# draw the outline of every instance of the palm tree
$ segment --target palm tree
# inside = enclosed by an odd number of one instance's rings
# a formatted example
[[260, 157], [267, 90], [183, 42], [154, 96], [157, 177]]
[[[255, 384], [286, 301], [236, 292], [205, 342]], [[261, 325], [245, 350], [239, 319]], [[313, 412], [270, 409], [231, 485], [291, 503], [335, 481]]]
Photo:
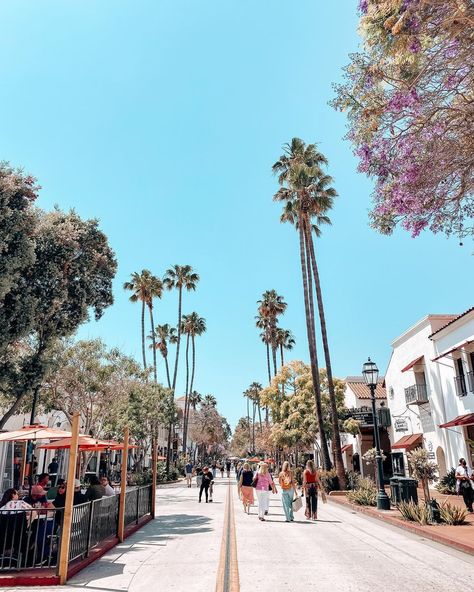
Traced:
[[[155, 329], [155, 339], [154, 344], [150, 345], [150, 348], [154, 348], [159, 350], [164, 358], [166, 371], [168, 388], [171, 388], [168, 359], [168, 344], [175, 344], [177, 339], [176, 328], [172, 327], [168, 324], [158, 325]], [[153, 336], [150, 334], [147, 338], [153, 341]]]
[[258, 413], [259, 421], [260, 433], [262, 433], [261, 407], [260, 404], [260, 394], [262, 390], [262, 385], [257, 382], [253, 382], [249, 387], [248, 392], [250, 392], [255, 405], [256, 405]]
[[[331, 462], [324, 429], [321, 402], [321, 389], [316, 345], [311, 258], [308, 247], [308, 235], [311, 241], [311, 229], [308, 225], [313, 217], [319, 218], [319, 224], [325, 223], [325, 213], [332, 205], [332, 199], [331, 195], [326, 195], [325, 204], [321, 201], [316, 212], [313, 199], [314, 185], [321, 176], [321, 166], [328, 163], [326, 159], [317, 149], [315, 144], [306, 145], [303, 141], [294, 137], [290, 144], [285, 145], [284, 153], [273, 166], [273, 172], [279, 174], [278, 180], [281, 186], [273, 199], [286, 202], [280, 221], [294, 223], [299, 233], [301, 273], [303, 278], [303, 291], [305, 303], [306, 323], [316, 409], [324, 468], [331, 468]], [[339, 428], [336, 416], [332, 418], [333, 430], [333, 440], [340, 453], [335, 455], [336, 466], [342, 487], [345, 482], [340, 447]]]
[[276, 353], [277, 346], [276, 343], [276, 329], [278, 321], [278, 316], [283, 315], [287, 307], [287, 303], [284, 301], [283, 296], [277, 294], [276, 290], [272, 289], [264, 292], [261, 300], [257, 301], [259, 316], [267, 321], [266, 328], [266, 337], [268, 340], [272, 350], [272, 354], [274, 374], [277, 372]]
[[201, 403], [202, 399], [202, 396], [196, 391], [194, 391], [189, 394], [189, 401], [190, 407], [192, 407], [195, 411], [197, 406], [197, 405]]
[[256, 321], [256, 327], [263, 330], [260, 334], [263, 344], [264, 342], [266, 347], [267, 367], [269, 385], [271, 383], [272, 375], [271, 376], [270, 353], [270, 341], [271, 343], [270, 333], [269, 320], [265, 317], [260, 314], [255, 317]]
[[[183, 453], [186, 453], [187, 432], [189, 412], [189, 394], [193, 389], [196, 359], [195, 350], [195, 337], [203, 334], [206, 330], [206, 324], [205, 319], [201, 317], [195, 312], [188, 315], [183, 315], [182, 326], [182, 333], [186, 334], [186, 381], [185, 404], [184, 416], [183, 435]], [[192, 356], [192, 364], [191, 379], [189, 384], [189, 346], [191, 340]]]
[[182, 310], [182, 292], [184, 287], [188, 291], [196, 289], [196, 285], [199, 280], [199, 275], [195, 273], [190, 265], [179, 266], [179, 265], [175, 265], [166, 271], [163, 281], [164, 286], [169, 290], [176, 289], [178, 290], [178, 320], [177, 327], [178, 331], [175, 363], [173, 375], [172, 388], [173, 392], [175, 391], [178, 366], [181, 335], [182, 326], [181, 322]]
[[292, 350], [295, 344], [294, 338], [290, 330], [280, 328], [276, 328], [276, 343], [278, 348], [280, 349], [281, 364], [282, 368], [284, 364], [284, 350], [288, 351]]
[[147, 306], [150, 314], [151, 332], [153, 343], [153, 360], [154, 382], [157, 382], [156, 354], [156, 350], [153, 314], [153, 298], [161, 298], [163, 290], [163, 284], [161, 280], [155, 276], [148, 270], [144, 269], [140, 274], [136, 272], [132, 273], [130, 281], [124, 283], [123, 288], [134, 293], [130, 296], [130, 301], [134, 302], [141, 301], [142, 305], [141, 321], [142, 337], [142, 348], [143, 364], [145, 369], [147, 368], [145, 346], [145, 306]]
[[211, 407], [216, 407], [217, 403], [217, 401], [215, 397], [211, 394], [208, 394], [204, 396], [202, 400], [202, 405], [213, 406]]

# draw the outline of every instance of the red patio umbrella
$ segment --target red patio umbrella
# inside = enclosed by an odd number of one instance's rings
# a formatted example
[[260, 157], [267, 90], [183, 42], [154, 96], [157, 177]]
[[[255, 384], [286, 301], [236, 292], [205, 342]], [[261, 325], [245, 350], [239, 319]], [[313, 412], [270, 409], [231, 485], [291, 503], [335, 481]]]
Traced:
[[[123, 450], [124, 446], [123, 443], [119, 443], [111, 440], [103, 440], [91, 437], [92, 436], [79, 436], [78, 443], [79, 449], [82, 451], [102, 451], [107, 449], [114, 450]], [[49, 450], [64, 449], [70, 448], [71, 444], [71, 438], [67, 437], [38, 447], [38, 449], [45, 449]], [[129, 445], [129, 449], [138, 447], [135, 445]]]
[[55, 428], [42, 425], [31, 425], [29, 426], [24, 426], [20, 429], [2, 433], [0, 435], [0, 442], [15, 441], [40, 440], [48, 440], [62, 438], [71, 437], [71, 432], [69, 432]]

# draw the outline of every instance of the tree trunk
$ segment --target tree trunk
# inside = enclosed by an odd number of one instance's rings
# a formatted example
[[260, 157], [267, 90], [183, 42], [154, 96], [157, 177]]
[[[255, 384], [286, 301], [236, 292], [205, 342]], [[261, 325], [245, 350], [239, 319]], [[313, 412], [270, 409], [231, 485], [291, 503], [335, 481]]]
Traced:
[[252, 440], [251, 433], [250, 419], [249, 402], [249, 398], [250, 397], [246, 396], [247, 402], [247, 418], [248, 422], [249, 438], [249, 444], [251, 445]]
[[[284, 345], [280, 344], [280, 348], [281, 364], [281, 368], [283, 368], [284, 364], [284, 359], [283, 346]], [[285, 394], [285, 384], [283, 380], [282, 382], [282, 395], [284, 398]]]
[[277, 372], [277, 362], [276, 351], [276, 347], [272, 346], [272, 357], [274, 373], [274, 376], [276, 376]]
[[153, 310], [152, 304], [148, 304], [150, 318], [151, 328], [152, 341], [153, 359], [153, 367], [154, 383], [157, 384], [157, 371], [156, 348], [156, 340], [153, 315]]
[[346, 480], [341, 448], [340, 434], [336, 400], [328, 340], [323, 301], [321, 286], [315, 254], [314, 244], [312, 239], [309, 220], [306, 220], [305, 232], [306, 236], [306, 242], [310, 254], [314, 278], [321, 332], [327, 375], [330, 405], [331, 414], [332, 436], [334, 459], [336, 469], [341, 490], [346, 490]]
[[169, 388], [171, 389], [171, 384], [169, 370], [168, 357], [166, 356], [164, 356], [166, 370], [168, 387]]
[[6, 423], [10, 417], [14, 415], [20, 406], [24, 399], [27, 394], [27, 392], [25, 392], [20, 395], [17, 398], [10, 408], [3, 416], [0, 421], [0, 429], [3, 429]]
[[253, 408], [252, 427], [252, 452], [255, 453], [255, 419], [256, 405], [254, 400], [253, 402]]
[[[191, 377], [189, 391], [190, 394], [193, 393], [193, 389], [195, 372], [195, 363], [196, 359], [195, 350], [195, 335], [191, 335], [192, 357], [192, 364]], [[189, 396], [188, 398], [187, 405], [187, 409], [185, 410], [186, 420], [185, 434], [184, 437], [186, 443], [187, 441], [188, 429], [189, 425], [190, 403]]]
[[312, 376], [315, 400], [315, 406], [320, 440], [321, 444], [323, 469], [328, 470], [331, 466], [331, 462], [324, 429], [321, 401], [321, 396], [317, 355], [314, 327], [314, 313], [311, 308], [312, 296], [312, 285], [307, 272], [307, 262], [305, 252], [303, 221], [301, 219], [299, 225], [300, 249], [300, 258], [302, 274], [306, 321], [308, 342], [311, 366], [311, 372]]
[[176, 386], [177, 373], [178, 367], [179, 355], [181, 336], [181, 325], [182, 303], [182, 287], [179, 288], [178, 307], [178, 315], [177, 338], [177, 342], [175, 364], [173, 378], [172, 389], [174, 394]]
[[259, 420], [260, 434], [262, 434], [262, 425], [261, 412], [261, 408], [259, 403], [258, 406], [258, 412]]
[[184, 455], [186, 454], [186, 414], [188, 405], [189, 391], [189, 347], [190, 337], [189, 333], [187, 334], [186, 343], [185, 359], [186, 363], [186, 380], [185, 401], [185, 405], [183, 415], [183, 446], [182, 450]]
[[146, 301], [142, 300], [141, 322], [142, 340], [142, 353], [144, 369], [148, 368], [147, 367], [146, 359], [145, 340], [145, 302]]
[[172, 427], [172, 423], [169, 423], [168, 428], [167, 446], [166, 463], [166, 474], [168, 477], [169, 473], [171, 456], [171, 439]]

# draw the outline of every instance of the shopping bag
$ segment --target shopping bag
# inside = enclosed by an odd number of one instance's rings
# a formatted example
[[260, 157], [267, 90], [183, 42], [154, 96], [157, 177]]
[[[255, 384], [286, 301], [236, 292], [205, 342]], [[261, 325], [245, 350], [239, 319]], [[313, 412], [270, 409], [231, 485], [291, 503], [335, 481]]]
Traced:
[[294, 513], [295, 512], [299, 511], [302, 507], [303, 504], [302, 503], [301, 497], [297, 497], [293, 500], [292, 505]]

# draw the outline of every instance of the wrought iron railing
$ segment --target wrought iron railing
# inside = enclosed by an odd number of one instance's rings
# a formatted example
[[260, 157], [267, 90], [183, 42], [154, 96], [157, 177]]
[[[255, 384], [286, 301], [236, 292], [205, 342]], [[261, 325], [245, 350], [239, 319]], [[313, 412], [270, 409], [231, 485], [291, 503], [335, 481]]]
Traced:
[[118, 522], [119, 496], [114, 494], [114, 496], [106, 497], [91, 502], [92, 508], [91, 527], [89, 537], [89, 550], [95, 547], [102, 541], [112, 536], [115, 536], [117, 532]]
[[[64, 507], [59, 509], [0, 511], [0, 572], [24, 569], [57, 568]], [[86, 557], [93, 548], [103, 541], [117, 535], [120, 494], [73, 506], [69, 553], [69, 562]], [[152, 503], [152, 488], [150, 484], [125, 491], [125, 527], [138, 521], [143, 517], [151, 513]]]
[[424, 403], [428, 402], [428, 390], [427, 385], [423, 384], [415, 384], [405, 388], [405, 394], [406, 404], [415, 404]]
[[465, 375], [455, 376], [455, 382], [456, 392], [459, 397], [463, 397], [467, 395], [466, 382]]
[[61, 516], [60, 510], [27, 509], [27, 510], [0, 511], [0, 572], [24, 569], [47, 569], [56, 567], [58, 558], [58, 546]]
[[92, 502], [88, 502], [73, 506], [69, 555], [69, 561], [73, 561], [75, 559], [85, 557], [88, 551], [89, 541], [89, 536], [91, 527], [92, 509]]

